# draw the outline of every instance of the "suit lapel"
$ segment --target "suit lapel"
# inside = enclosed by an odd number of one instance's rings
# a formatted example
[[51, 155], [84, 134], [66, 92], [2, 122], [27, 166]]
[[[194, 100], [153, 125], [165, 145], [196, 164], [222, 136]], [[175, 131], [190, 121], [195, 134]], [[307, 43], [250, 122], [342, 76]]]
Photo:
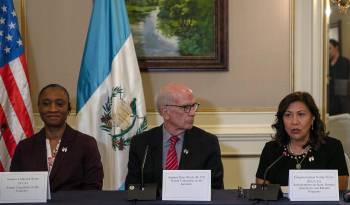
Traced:
[[152, 158], [150, 159], [154, 160], [154, 170], [155, 178], [158, 179], [162, 180], [162, 173], [163, 169], [162, 165], [163, 145], [163, 133], [162, 126], [159, 126], [152, 134], [152, 139], [150, 143], [150, 144], [152, 148]]
[[56, 174], [59, 173], [59, 170], [64, 167], [65, 161], [67, 160], [67, 156], [66, 152], [69, 151], [69, 145], [70, 145], [72, 140], [74, 140], [74, 132], [72, 128], [71, 128], [67, 125], [64, 133], [62, 137], [60, 145], [58, 150], [57, 153], [50, 175], [50, 180], [52, 180], [54, 179]]
[[38, 145], [38, 149], [35, 150], [36, 154], [33, 156], [37, 156], [34, 158], [38, 161], [36, 161], [37, 170], [48, 170], [47, 161], [47, 157], [46, 140], [45, 132], [44, 127], [43, 130], [42, 128], [38, 134], [39, 137], [37, 138], [35, 143]]
[[194, 142], [193, 141], [194, 137], [190, 129], [185, 132], [183, 144], [181, 152], [181, 157], [179, 165], [179, 169], [187, 169], [187, 166], [185, 165], [189, 165], [189, 158], [192, 153], [190, 152], [193, 151], [193, 146]]

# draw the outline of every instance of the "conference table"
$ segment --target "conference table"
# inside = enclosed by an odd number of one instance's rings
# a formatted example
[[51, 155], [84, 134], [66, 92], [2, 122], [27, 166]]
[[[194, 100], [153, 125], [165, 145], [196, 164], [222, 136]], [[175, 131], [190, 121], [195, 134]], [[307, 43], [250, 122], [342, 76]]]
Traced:
[[[127, 201], [127, 192], [111, 191], [64, 191], [60, 192], [52, 193], [52, 199], [47, 202], [47, 204], [73, 205], [131, 205], [135, 204], [146, 205], [182, 205], [180, 204], [189, 205], [248, 205], [252, 204], [261, 205], [267, 204], [272, 205], [279, 205], [277, 204], [286, 205], [297, 205], [302, 204], [309, 205], [324, 205], [349, 204], [344, 202], [340, 196], [340, 202], [290, 202], [288, 198], [283, 198], [277, 201], [253, 201], [249, 200], [243, 195], [247, 194], [240, 195], [237, 190], [212, 190], [212, 200], [203, 202], [199, 201], [164, 201], [160, 200], [152, 201]], [[30, 203], [21, 203], [24, 204], [32, 204]]]

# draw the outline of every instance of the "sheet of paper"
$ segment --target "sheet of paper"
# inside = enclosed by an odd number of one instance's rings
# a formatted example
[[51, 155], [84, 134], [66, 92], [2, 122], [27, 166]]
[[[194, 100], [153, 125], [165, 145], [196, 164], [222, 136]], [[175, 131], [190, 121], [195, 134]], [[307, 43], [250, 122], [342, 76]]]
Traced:
[[289, 197], [291, 201], [339, 201], [338, 173], [338, 170], [289, 170]]
[[48, 172], [0, 172], [0, 203], [16, 203], [25, 202], [29, 203], [40, 202], [47, 202], [47, 192], [48, 176]]
[[167, 200], [188, 201], [211, 201], [211, 170], [163, 170], [163, 177], [162, 196], [162, 200]]

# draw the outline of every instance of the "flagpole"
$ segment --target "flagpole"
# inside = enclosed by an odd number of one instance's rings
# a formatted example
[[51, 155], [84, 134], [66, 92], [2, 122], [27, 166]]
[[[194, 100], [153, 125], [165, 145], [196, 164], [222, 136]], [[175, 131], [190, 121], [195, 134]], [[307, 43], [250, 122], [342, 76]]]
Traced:
[[[22, 39], [25, 51], [25, 54], [29, 53], [28, 52], [27, 47], [26, 28], [26, 11], [25, 13], [26, 7], [25, 0], [20, 0], [20, 12], [19, 10], [20, 16], [20, 30], [22, 35]], [[27, 56], [29, 55], [25, 55], [27, 61]]]

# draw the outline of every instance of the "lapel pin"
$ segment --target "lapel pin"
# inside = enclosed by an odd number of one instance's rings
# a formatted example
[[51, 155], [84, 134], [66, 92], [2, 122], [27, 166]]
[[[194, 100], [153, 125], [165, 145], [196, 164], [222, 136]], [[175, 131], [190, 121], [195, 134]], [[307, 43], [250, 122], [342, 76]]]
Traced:
[[62, 150], [62, 152], [67, 152], [67, 147], [63, 147]]
[[183, 152], [186, 156], [189, 152], [186, 148], [183, 150]]

